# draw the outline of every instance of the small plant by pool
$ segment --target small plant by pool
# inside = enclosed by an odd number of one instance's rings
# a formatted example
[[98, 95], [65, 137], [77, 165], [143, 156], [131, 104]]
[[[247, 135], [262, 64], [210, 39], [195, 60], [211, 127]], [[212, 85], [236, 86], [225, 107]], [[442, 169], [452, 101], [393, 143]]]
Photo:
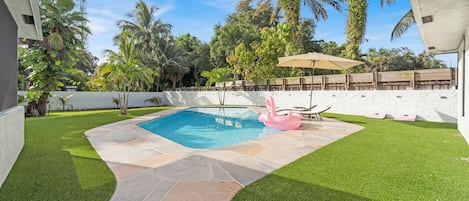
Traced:
[[192, 148], [218, 148], [254, 139], [279, 132], [280, 131], [266, 127], [263, 123], [259, 122], [257, 113], [250, 109], [245, 107], [193, 107], [168, 116], [160, 118], [140, 124], [140, 127], [185, 146]]

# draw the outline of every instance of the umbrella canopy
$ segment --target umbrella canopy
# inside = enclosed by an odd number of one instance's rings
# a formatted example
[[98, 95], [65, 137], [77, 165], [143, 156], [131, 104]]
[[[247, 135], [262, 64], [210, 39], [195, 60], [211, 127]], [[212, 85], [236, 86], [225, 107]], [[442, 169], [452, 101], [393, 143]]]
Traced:
[[[337, 57], [333, 56], [314, 52], [309, 53], [296, 55], [284, 57], [279, 57], [279, 62], [276, 66], [285, 67], [313, 68], [313, 79], [314, 77], [314, 68], [320, 69], [339, 70], [344, 70], [365, 63], [358, 61]], [[312, 105], [312, 91], [313, 87], [311, 85], [310, 100], [310, 108]]]
[[309, 53], [296, 55], [284, 57], [279, 57], [279, 62], [276, 66], [287, 67], [313, 68], [321, 69], [338, 70], [344, 70], [365, 63], [358, 61], [337, 57], [320, 53], [312, 52]]

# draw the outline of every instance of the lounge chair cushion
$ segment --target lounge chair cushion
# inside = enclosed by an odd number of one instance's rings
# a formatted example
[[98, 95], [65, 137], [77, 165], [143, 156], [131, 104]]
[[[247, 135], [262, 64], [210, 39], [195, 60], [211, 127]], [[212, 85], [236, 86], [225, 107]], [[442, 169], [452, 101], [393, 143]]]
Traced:
[[396, 115], [394, 118], [394, 120], [401, 121], [415, 121], [416, 119], [416, 115], [414, 114], [399, 114], [401, 115]]
[[365, 117], [369, 118], [380, 119], [384, 119], [386, 115], [386, 113], [382, 112], [372, 112], [374, 113], [370, 113], [365, 116]]

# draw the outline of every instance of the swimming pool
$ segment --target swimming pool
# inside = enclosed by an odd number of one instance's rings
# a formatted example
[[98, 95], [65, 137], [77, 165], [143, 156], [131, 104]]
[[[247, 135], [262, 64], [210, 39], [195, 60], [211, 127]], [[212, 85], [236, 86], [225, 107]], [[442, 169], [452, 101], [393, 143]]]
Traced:
[[271, 134], [277, 133], [280, 131], [266, 127], [263, 123], [259, 122], [257, 113], [250, 109], [245, 107], [192, 107], [170, 115], [143, 123], [138, 126], [187, 147], [194, 148], [218, 148], [254, 139]]

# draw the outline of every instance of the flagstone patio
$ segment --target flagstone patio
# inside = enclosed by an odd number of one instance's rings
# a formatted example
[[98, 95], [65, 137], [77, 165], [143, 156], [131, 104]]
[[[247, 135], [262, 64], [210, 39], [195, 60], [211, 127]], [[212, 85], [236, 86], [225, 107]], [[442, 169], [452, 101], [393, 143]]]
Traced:
[[[305, 155], [362, 129], [361, 126], [326, 118], [324, 121], [304, 120], [301, 127], [297, 130], [287, 131], [272, 135], [217, 149], [191, 149], [154, 134], [139, 127], [138, 124], [143, 122], [179, 111], [185, 108], [176, 108], [106, 125], [89, 130], [85, 133], [94, 148], [111, 169], [117, 180], [117, 187], [111, 200], [122, 201], [163, 200], [167, 201], [180, 200], [229, 200], [243, 187], [263, 177], [269, 173]], [[257, 112], [265, 111], [265, 108], [251, 107]]]

